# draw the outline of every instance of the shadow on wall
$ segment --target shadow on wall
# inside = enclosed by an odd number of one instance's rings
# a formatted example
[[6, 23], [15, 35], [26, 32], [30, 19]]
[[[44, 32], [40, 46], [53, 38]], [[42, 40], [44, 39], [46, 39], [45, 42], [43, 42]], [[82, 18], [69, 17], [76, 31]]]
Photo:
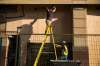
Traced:
[[59, 6], [61, 7], [57, 7], [57, 9], [53, 16], [54, 16], [53, 19], [54, 20], [56, 20], [52, 22], [53, 31], [56, 43], [57, 42], [59, 41], [59, 42], [63, 41], [72, 42], [72, 36], [68, 35], [70, 36], [64, 34], [73, 34], [73, 30], [72, 26], [73, 26], [72, 16], [72, 12], [71, 8], [63, 7]]
[[[29, 21], [33, 19], [33, 17], [38, 17], [38, 19], [36, 23], [35, 23], [33, 27], [33, 32], [35, 33], [39, 33], [39, 34], [43, 33], [41, 34], [45, 33], [46, 25], [46, 21], [47, 15], [45, 7], [48, 7], [46, 6], [40, 6], [42, 5], [38, 6], [28, 5], [24, 5], [22, 8], [22, 5], [19, 9], [18, 7], [19, 11], [18, 9], [16, 13], [16, 9], [12, 12], [9, 10], [7, 14], [9, 15], [7, 17], [19, 16], [19, 15], [24, 17], [15, 18], [11, 19], [7, 19], [8, 23], [7, 24], [7, 29], [10, 30], [15, 30], [17, 26], [20, 26], [18, 25], [25, 23], [23, 24], [28, 23], [29, 23], [28, 21], [29, 19]], [[71, 8], [63, 6], [59, 6], [61, 5], [57, 6], [57, 10], [54, 14], [54, 19], [58, 19], [52, 23], [53, 28], [53, 32], [55, 33], [56, 40], [61, 41], [59, 40], [64, 40], [70, 42], [72, 38], [69, 36], [65, 36], [62, 34], [72, 34], [73, 31], [72, 26], [72, 12]], [[9, 26], [13, 24], [14, 26], [13, 28]], [[40, 36], [35, 36], [38, 38], [43, 38]], [[49, 43], [51, 41], [52, 43], [52, 40], [48, 40]], [[14, 9], [14, 5], [12, 8]], [[27, 25], [23, 25], [24, 27]], [[41, 39], [38, 40], [41, 41]], [[20, 11], [21, 13], [18, 12]], [[37, 38], [36, 40], [38, 41]], [[21, 20], [23, 21], [20, 21]], [[41, 28], [42, 27], [44, 28]]]
[[[33, 17], [38, 17], [38, 19], [42, 19], [47, 17], [44, 17], [43, 13], [42, 15], [38, 14], [46, 8], [42, 6], [38, 6], [28, 5], [30, 6], [26, 5], [28, 6], [24, 5], [23, 6], [21, 5], [22, 6], [14, 5], [8, 5], [7, 7], [6, 5], [4, 9], [3, 9], [6, 14], [6, 18], [8, 22], [10, 22], [24, 19], [33, 19]], [[38, 12], [38, 13], [37, 14], [37, 12]]]
[[[19, 27], [21, 27], [19, 34], [20, 36], [20, 49], [21, 47], [20, 54], [20, 66], [25, 66], [27, 58], [27, 44], [29, 41], [31, 34], [33, 34], [32, 31], [33, 33], [32, 29], [33, 30], [32, 26], [36, 21], [37, 19], [34, 20], [34, 21], [29, 24], [25, 24]], [[23, 60], [24, 60], [24, 61], [23, 62]]]
[[88, 9], [87, 15], [88, 14], [89, 15], [100, 16], [100, 8], [97, 9], [99, 10], [92, 8], [94, 9]]
[[76, 46], [77, 50], [73, 50], [73, 56], [74, 60], [80, 60], [81, 64], [80, 66], [89, 66], [89, 56], [88, 47], [77, 47]]

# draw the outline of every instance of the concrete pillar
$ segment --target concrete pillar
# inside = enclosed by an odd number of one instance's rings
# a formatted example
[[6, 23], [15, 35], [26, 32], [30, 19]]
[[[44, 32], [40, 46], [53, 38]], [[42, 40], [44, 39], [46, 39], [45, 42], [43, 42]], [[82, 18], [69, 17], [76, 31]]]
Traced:
[[[86, 35], [82, 35], [87, 33], [86, 30], [86, 15], [87, 9], [86, 8], [78, 7], [74, 7], [73, 10], [73, 33], [75, 34], [74, 37], [74, 42], [73, 55], [73, 59], [75, 60], [79, 60], [83, 63], [80, 65], [84, 66], [88, 66], [88, 61], [89, 63], [88, 56], [88, 49], [87, 40], [87, 36]], [[85, 58], [84, 59], [84, 57], [85, 57]]]
[[7, 66], [7, 58], [8, 50], [7, 39], [5, 35], [6, 34], [2, 34], [2, 54], [0, 62], [1, 60], [1, 66]]
[[2, 49], [1, 53], [0, 64], [0, 66], [6, 66], [7, 56], [7, 46], [8, 48], [6, 38], [6, 33], [3, 32], [6, 30], [6, 20], [4, 10], [3, 12], [1, 7], [0, 16], [0, 35], [2, 38], [2, 47], [1, 51]]

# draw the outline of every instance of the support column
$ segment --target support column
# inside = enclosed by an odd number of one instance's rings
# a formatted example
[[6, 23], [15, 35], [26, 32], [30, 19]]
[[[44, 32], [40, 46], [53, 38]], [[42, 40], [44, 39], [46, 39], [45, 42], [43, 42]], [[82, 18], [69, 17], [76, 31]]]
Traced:
[[83, 65], [88, 66], [88, 61], [89, 63], [88, 58], [88, 51], [87, 40], [87, 36], [86, 35], [82, 35], [87, 33], [86, 30], [86, 15], [87, 9], [86, 8], [78, 7], [74, 7], [73, 10], [73, 33], [75, 34], [74, 37], [74, 42], [73, 55], [73, 60], [80, 60], [82, 62], [82, 66], [85, 66]]
[[7, 56], [7, 47], [8, 49], [7, 43], [6, 32], [5, 34], [6, 28], [6, 21], [5, 14], [3, 10], [4, 7], [1, 7], [0, 14], [0, 35], [2, 39], [2, 44], [1, 55], [0, 62], [0, 66], [6, 66]]

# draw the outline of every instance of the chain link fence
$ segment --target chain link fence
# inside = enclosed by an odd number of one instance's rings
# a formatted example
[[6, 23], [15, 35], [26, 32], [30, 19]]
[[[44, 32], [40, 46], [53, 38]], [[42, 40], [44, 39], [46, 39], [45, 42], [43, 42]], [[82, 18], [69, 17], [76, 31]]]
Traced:
[[[70, 60], [66, 61], [68, 65], [69, 64], [69, 66], [73, 66], [71, 65], [70, 64], [76, 63], [78, 59], [78, 63], [80, 60], [80, 66], [100, 66], [100, 59], [99, 61], [100, 57], [100, 35], [98, 34], [74, 34], [76, 35], [70, 34], [64, 34], [63, 37], [63, 39], [59, 37], [59, 35], [54, 36], [56, 40], [56, 44], [58, 45], [62, 45], [62, 42], [63, 40], [66, 41], [66, 44], [68, 48], [69, 53], [68, 55], [69, 59]], [[15, 32], [10, 32], [12, 33], [8, 32], [10, 33], [6, 33], [10, 35], [6, 36], [6, 38], [8, 39], [8, 43], [10, 43], [11, 44], [7, 44], [6, 49], [8, 46], [8, 52], [7, 50], [5, 51], [9, 54], [7, 54], [7, 61], [6, 61], [8, 66], [9, 66], [10, 63], [15, 63], [12, 65], [15, 65], [16, 61], [17, 60], [20, 66], [21, 63], [24, 63], [20, 61], [25, 57], [25, 54], [21, 56], [20, 57], [21, 51], [26, 53], [26, 66], [31, 66], [33, 65], [37, 55], [37, 51], [38, 52], [41, 45], [41, 43], [43, 40], [45, 36], [45, 34], [19, 34], [17, 38], [17, 33]], [[67, 65], [66, 64], [66, 63], [62, 63], [61, 59], [60, 58], [62, 55], [61, 48], [57, 47], [56, 46], [58, 56], [58, 60], [61, 60], [59, 61], [55, 61], [51, 62], [50, 60], [55, 60], [54, 50], [50, 34], [48, 34], [48, 38], [46, 42], [45, 46], [42, 53], [41, 52], [41, 56], [39, 60], [38, 66], [49, 66], [54, 63], [57, 63], [53, 65], [56, 65], [58, 62], [58, 66], [60, 62], [63, 66], [64, 66], [63, 64]], [[1, 39], [4, 38], [4, 37], [0, 36], [0, 55], [3, 55], [1, 54], [5, 52], [1, 49], [5, 48], [3, 46], [4, 40]], [[25, 45], [22, 42], [22, 41], [27, 42], [26, 45], [27, 43], [26, 48], [28, 49], [25, 49]], [[18, 49], [16, 49], [16, 46], [20, 48]], [[0, 57], [4, 57], [5, 56], [0, 56]], [[23, 44], [22, 46], [21, 48], [21, 44]], [[18, 51], [20, 52], [16, 52], [16, 50]], [[13, 61], [11, 58], [13, 57]], [[61, 41], [58, 40], [62, 39], [61, 40]], [[10, 56], [12, 55], [13, 53], [13, 56]], [[15, 57], [18, 56], [18, 58]], [[19, 44], [18, 46], [16, 45]], [[28, 51], [23, 51], [26, 50]], [[2, 59], [0, 60], [1, 61], [2, 61]], [[23, 47], [24, 49], [22, 49]], [[23, 59], [22, 61], [24, 61]], [[64, 62], [65, 62], [65, 61], [62, 61]], [[3, 63], [0, 64], [1, 65]], [[17, 53], [19, 54], [16, 54]]]

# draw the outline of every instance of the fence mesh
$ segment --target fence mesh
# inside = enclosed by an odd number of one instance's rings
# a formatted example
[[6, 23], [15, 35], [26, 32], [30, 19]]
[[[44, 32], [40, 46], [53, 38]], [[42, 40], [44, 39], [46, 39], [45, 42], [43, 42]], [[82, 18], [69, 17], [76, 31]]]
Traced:
[[[64, 39], [63, 40], [66, 41], [66, 45], [68, 46], [69, 54], [68, 54], [70, 59], [68, 63], [75, 62], [77, 60], [79, 60], [81, 62], [80, 66], [100, 66], [100, 35], [98, 34], [73, 34], [75, 35], [71, 34], [65, 34], [63, 35]], [[17, 40], [19, 40], [18, 42], [21, 46], [21, 42], [26, 40], [27, 42], [27, 56], [26, 65], [28, 66], [32, 66], [32, 65], [34, 62], [37, 55], [37, 53], [41, 45], [41, 43], [45, 36], [45, 34], [21, 34], [19, 36], [20, 38], [15, 37], [17, 33], [13, 32], [6, 33], [10, 35], [11, 36], [2, 37], [2, 35], [0, 32], [0, 56], [1, 54], [0, 58], [0, 62], [4, 60], [1, 60], [3, 59], [2, 57], [8, 60], [6, 61], [5, 61], [8, 66], [11, 65], [9, 64], [16, 65], [11, 63], [15, 63], [16, 58], [15, 58], [17, 54], [16, 53], [16, 48], [15, 50], [16, 46]], [[50, 60], [54, 60], [55, 58], [54, 54], [54, 50], [50, 34], [47, 36], [49, 36], [47, 40], [44, 48], [39, 61], [38, 66], [50, 66], [52, 63], [51, 64]], [[56, 40], [56, 44], [61, 45], [62, 45], [62, 36], [61, 38], [58, 38], [59, 36], [60, 35], [56, 35], [55, 38], [56, 39], [57, 37], [58, 40]], [[58, 60], [60, 60], [61, 54], [61, 49], [60, 49], [57, 47]], [[7, 42], [6, 40], [6, 44], [3, 44], [5, 41], [5, 40], [4, 38], [8, 39], [8, 43]], [[6, 51], [3, 49], [4, 47], [5, 45], [5, 48], [9, 48], [8, 49], [8, 50], [6, 49]], [[19, 59], [20, 61], [20, 52], [19, 54]], [[6, 57], [5, 55], [8, 55], [7, 56], [7, 58], [6, 58], [5, 57]], [[19, 47], [20, 49], [21, 52], [21, 47]], [[1, 63], [0, 63], [1, 66], [3, 64]], [[61, 39], [61, 41], [59, 41], [60, 39]], [[6, 53], [8, 54], [5, 54], [5, 51]], [[18, 60], [19, 64], [20, 64], [20, 63]], [[30, 35], [30, 37], [28, 36]], [[3, 55], [4, 55], [4, 56], [1, 56]], [[13, 34], [15, 35], [12, 35]], [[24, 44], [23, 45], [24, 47]], [[2, 50], [1, 48], [2, 47]]]

